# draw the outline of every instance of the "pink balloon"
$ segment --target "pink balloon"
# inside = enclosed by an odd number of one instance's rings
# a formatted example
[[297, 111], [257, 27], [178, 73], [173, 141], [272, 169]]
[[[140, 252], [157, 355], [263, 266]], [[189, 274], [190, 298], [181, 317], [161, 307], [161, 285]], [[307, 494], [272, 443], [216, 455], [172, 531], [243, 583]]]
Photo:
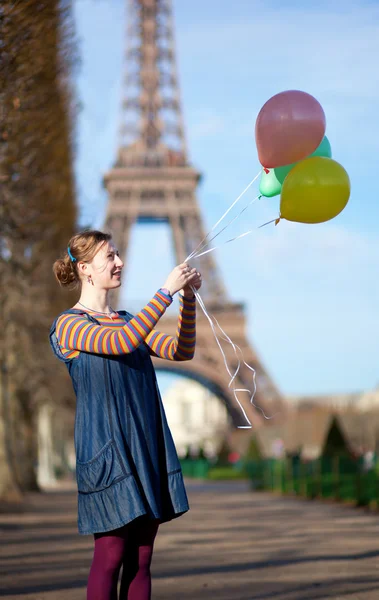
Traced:
[[311, 95], [302, 91], [290, 90], [275, 95], [266, 102], [260, 111], [256, 120], [255, 133], [259, 159], [264, 168], [274, 168], [291, 164], [305, 158], [315, 151], [321, 142], [325, 134], [326, 124], [325, 114], [319, 102]]

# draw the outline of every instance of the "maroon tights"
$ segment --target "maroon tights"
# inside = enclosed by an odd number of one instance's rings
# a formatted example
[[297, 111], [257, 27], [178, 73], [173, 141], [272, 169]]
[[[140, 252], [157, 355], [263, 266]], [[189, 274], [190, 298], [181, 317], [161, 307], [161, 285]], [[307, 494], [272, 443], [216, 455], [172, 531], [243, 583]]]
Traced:
[[87, 600], [117, 600], [117, 588], [120, 569], [123, 566], [119, 600], [151, 600], [151, 579], [150, 568], [154, 542], [159, 526], [158, 521], [150, 521], [146, 519], [137, 519], [137, 520], [119, 529], [104, 533], [95, 534], [95, 543], [94, 556], [89, 575], [87, 591]]

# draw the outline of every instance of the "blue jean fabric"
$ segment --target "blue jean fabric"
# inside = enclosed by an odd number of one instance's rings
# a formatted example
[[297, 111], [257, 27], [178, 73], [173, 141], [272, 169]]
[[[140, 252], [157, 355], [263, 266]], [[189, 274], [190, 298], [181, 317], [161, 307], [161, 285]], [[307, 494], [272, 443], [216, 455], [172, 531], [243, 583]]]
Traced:
[[[110, 531], [126, 524], [143, 515], [165, 522], [181, 515], [189, 509], [188, 502], [179, 461], [165, 414], [153, 366], [147, 346], [143, 343], [132, 353], [119, 356], [108, 356], [81, 352], [78, 358], [66, 359], [61, 352], [56, 335], [56, 319], [50, 330], [50, 342], [55, 355], [67, 365], [77, 399], [75, 425], [76, 475], [78, 490], [78, 528], [80, 534], [90, 534]], [[91, 322], [98, 323], [92, 316], [72, 308], [64, 314], [84, 314]], [[128, 322], [133, 316], [124, 311], [118, 311]]]

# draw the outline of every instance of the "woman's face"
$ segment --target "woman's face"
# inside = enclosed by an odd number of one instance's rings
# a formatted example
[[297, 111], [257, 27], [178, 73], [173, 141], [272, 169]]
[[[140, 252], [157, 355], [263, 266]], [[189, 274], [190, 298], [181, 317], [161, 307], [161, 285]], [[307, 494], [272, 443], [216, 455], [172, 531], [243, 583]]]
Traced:
[[90, 275], [95, 287], [105, 289], [112, 289], [120, 287], [121, 283], [121, 272], [124, 265], [119, 256], [119, 254], [112, 241], [100, 244], [100, 248], [89, 265], [87, 265], [88, 269], [86, 276]]

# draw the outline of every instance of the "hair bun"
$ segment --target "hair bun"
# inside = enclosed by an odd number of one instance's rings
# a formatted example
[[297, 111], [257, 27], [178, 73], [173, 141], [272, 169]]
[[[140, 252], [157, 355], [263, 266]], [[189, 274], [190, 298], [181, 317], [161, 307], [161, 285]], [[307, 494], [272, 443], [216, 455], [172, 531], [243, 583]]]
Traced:
[[66, 257], [57, 259], [53, 266], [53, 271], [56, 278], [59, 283], [62, 287], [71, 287], [75, 286], [78, 282], [78, 277], [74, 266], [68, 255]]

